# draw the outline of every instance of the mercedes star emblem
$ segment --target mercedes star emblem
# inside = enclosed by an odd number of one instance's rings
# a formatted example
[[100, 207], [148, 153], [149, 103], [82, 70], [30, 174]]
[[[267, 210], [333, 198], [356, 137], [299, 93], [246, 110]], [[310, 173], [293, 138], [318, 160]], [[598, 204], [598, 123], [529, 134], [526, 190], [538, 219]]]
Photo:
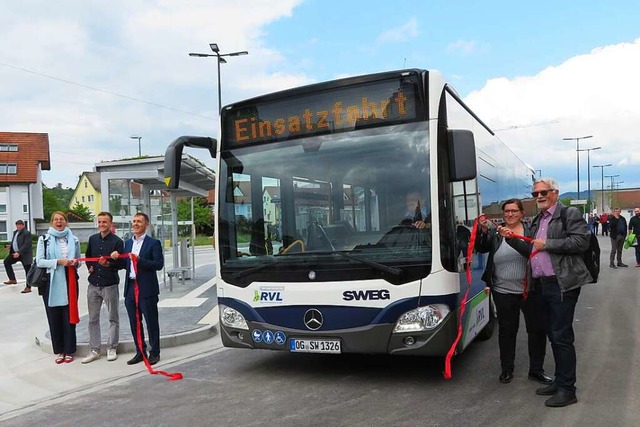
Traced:
[[310, 309], [305, 312], [304, 317], [304, 323], [308, 329], [313, 330], [318, 330], [322, 326], [323, 322], [323, 317], [320, 311], [316, 309]]

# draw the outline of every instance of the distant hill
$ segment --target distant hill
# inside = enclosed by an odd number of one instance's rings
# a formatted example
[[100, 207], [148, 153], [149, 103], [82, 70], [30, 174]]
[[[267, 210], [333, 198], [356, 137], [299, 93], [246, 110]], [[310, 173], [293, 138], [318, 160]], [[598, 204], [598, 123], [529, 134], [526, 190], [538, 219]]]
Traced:
[[[573, 200], [580, 199], [588, 199], [588, 192], [586, 189], [585, 191], [581, 191], [580, 194], [581, 197], [578, 197], [578, 193], [576, 191], [572, 192], [567, 192], [560, 194], [559, 198], [569, 198]], [[594, 197], [594, 189], [592, 189], [592, 197]]]

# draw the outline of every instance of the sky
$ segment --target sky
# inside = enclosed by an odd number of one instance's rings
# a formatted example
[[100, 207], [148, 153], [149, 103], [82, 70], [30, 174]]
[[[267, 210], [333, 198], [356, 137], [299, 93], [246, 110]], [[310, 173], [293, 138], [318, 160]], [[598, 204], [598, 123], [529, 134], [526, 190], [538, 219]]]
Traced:
[[[82, 172], [91, 171], [97, 162], [138, 156], [138, 140], [130, 137], [139, 135], [142, 155], [162, 155], [169, 142], [182, 135], [219, 136], [216, 59], [188, 57], [189, 52], [210, 53], [209, 43], [217, 42], [222, 53], [248, 50], [247, 56], [230, 57], [221, 67], [222, 105], [278, 90], [348, 76], [408, 68], [440, 70], [468, 104], [514, 153], [535, 169], [559, 180], [561, 192], [577, 190], [576, 141], [562, 139], [593, 136], [580, 142], [580, 149], [602, 147], [580, 155], [580, 188], [587, 190], [588, 160], [591, 166], [609, 164], [603, 175], [613, 175], [620, 188], [640, 187], [640, 148], [635, 127], [640, 121], [640, 25], [640, 2], [623, 0], [615, 2], [547, 1], [519, 4], [512, 1], [445, 1], [401, 2], [313, 0], [205, 0], [71, 1], [24, 0], [0, 3], [0, 130], [10, 132], [40, 132], [50, 134], [51, 171], [43, 172], [43, 183], [74, 188]], [[601, 189], [601, 168], [591, 168], [591, 188]], [[204, 151], [186, 151], [203, 159]]]

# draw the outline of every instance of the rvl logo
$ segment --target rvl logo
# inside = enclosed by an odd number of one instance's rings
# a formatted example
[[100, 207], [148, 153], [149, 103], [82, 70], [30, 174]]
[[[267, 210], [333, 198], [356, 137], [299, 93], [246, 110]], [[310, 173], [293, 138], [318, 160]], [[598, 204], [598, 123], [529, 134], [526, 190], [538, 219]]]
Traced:
[[254, 291], [254, 296], [253, 300], [256, 302], [283, 302], [282, 295], [280, 291], [259, 291]]

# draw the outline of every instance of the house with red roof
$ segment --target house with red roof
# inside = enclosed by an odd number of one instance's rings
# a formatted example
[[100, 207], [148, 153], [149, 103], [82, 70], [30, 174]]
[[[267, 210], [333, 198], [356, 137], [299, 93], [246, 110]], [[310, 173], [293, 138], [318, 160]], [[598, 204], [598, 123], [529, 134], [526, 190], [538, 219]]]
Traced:
[[7, 241], [11, 236], [17, 220], [22, 220], [30, 231], [35, 230], [35, 219], [43, 219], [42, 170], [50, 170], [49, 136], [45, 133], [7, 132], [0, 132], [0, 241]]

